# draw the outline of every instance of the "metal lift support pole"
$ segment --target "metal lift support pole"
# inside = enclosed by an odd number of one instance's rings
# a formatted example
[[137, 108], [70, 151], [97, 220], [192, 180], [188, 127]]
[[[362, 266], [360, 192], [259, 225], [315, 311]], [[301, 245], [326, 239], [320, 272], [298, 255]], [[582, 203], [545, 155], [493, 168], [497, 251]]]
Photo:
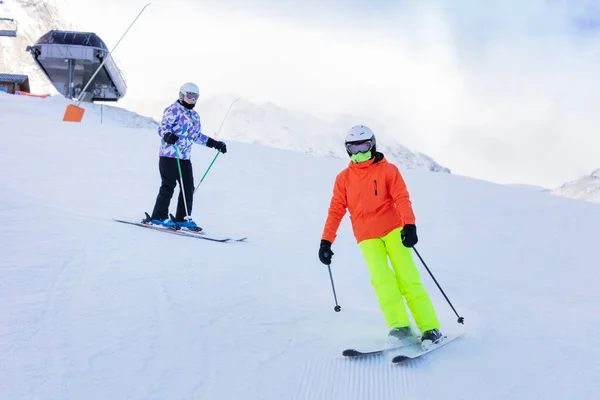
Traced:
[[113, 48], [104, 58], [102, 62], [81, 92], [77, 100], [75, 105], [78, 106], [81, 102], [81, 100], [86, 90], [105, 63], [109, 56], [112, 56], [112, 54], [128, 32], [144, 11], [151, 3], [149, 3], [144, 6], [140, 12], [125, 32], [117, 43]]

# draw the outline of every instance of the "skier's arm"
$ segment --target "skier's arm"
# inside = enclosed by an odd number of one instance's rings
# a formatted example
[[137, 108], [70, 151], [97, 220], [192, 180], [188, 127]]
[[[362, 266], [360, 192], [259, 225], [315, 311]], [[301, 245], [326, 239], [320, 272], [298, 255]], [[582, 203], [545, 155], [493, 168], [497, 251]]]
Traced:
[[224, 142], [215, 140], [212, 138], [202, 133], [201, 122], [198, 125], [198, 133], [194, 137], [193, 141], [197, 144], [199, 144], [207, 147], [216, 149], [222, 153], [226, 153], [227, 150]]
[[322, 240], [328, 240], [331, 244], [335, 240], [339, 226], [347, 210], [346, 189], [342, 175], [338, 175], [335, 181], [333, 193], [328, 211], [328, 214], [322, 236]]
[[202, 132], [202, 127], [200, 123], [199, 124], [199, 131], [197, 135], [195, 135], [194, 139], [193, 139], [196, 144], [201, 144], [199, 145], [207, 146], [208, 142], [212, 139], [210, 138]]
[[415, 224], [416, 219], [412, 208], [412, 204], [407, 187], [397, 167], [390, 168], [390, 172], [387, 176], [388, 180], [387, 184], [391, 195], [401, 216], [404, 225], [409, 224]]
[[165, 134], [170, 133], [168, 132], [178, 135], [178, 132], [175, 132], [175, 123], [177, 119], [177, 114], [175, 110], [172, 106], [165, 109], [161, 122], [158, 128], [158, 135], [162, 138], [164, 138]]

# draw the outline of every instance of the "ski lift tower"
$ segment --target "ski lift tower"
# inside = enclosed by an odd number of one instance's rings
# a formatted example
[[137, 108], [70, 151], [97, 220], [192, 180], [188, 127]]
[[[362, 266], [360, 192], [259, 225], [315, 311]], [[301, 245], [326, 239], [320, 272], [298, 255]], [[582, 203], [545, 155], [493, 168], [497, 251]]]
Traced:
[[0, 37], [16, 37], [17, 35], [17, 21], [13, 19], [7, 18], [1, 18], [0, 16]]

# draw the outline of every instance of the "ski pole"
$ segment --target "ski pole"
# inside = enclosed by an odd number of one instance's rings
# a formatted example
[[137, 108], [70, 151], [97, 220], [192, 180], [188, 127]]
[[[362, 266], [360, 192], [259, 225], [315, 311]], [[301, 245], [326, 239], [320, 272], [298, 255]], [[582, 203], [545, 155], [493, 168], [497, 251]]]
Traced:
[[237, 99], [233, 100], [228, 109], [217, 131], [217, 133], [215, 133], [215, 138], [217, 138], [224, 123], [234, 103], [239, 100], [239, 98], [235, 98]]
[[173, 145], [176, 151], [178, 170], [179, 170], [180, 182], [181, 189], [184, 202], [185, 211], [186, 217], [185, 217], [188, 222], [191, 218], [188, 214], [188, 210], [186, 198], [183, 181], [182, 172], [180, 164], [180, 160], [178, 148], [176, 145]]
[[332, 286], [335, 303], [336, 304], [334, 308], [335, 311], [337, 312], [341, 311], [341, 307], [338, 305], [337, 298], [336, 294], [333, 280], [331, 270], [330, 265], [329, 263], [328, 267], [330, 278]]
[[464, 324], [464, 318], [459, 316], [459, 315], [450, 301], [446, 295], [428, 267], [424, 261], [415, 247], [413, 247], [414, 252], [415, 252], [423, 265], [431, 276], [433, 280], [438, 287], [445, 298], [458, 318], [457, 322], [463, 324]]
[[200, 181], [194, 190], [194, 194], [198, 189], [200, 185], [209, 171], [213, 164], [216, 160], [220, 153], [218, 150], [217, 153], [210, 164], [208, 168], [204, 174]]
[[[238, 98], [234, 99], [228, 108], [228, 109], [217, 131], [213, 137], [218, 138], [221, 129], [226, 120], [229, 113], [234, 103], [240, 99]], [[200, 185], [202, 182], [218, 156], [220, 152], [217, 152], [217, 153], [205, 173], [196, 187], [194, 191], [194, 195], [198, 189]]]

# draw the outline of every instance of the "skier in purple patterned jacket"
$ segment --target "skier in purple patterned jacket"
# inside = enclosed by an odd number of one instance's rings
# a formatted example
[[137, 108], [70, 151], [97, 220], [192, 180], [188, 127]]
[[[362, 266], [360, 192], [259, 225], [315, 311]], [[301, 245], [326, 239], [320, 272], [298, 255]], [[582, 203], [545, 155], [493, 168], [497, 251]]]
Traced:
[[[215, 140], [202, 133], [200, 117], [197, 112], [193, 110], [199, 96], [199, 90], [196, 84], [187, 82], [180, 87], [178, 100], [165, 109], [158, 133], [162, 139], [159, 154], [159, 170], [161, 177], [161, 184], [151, 217], [151, 223], [169, 227], [181, 227], [194, 230], [202, 230], [191, 218], [194, 187], [193, 171], [190, 158], [191, 148], [194, 143], [218, 150], [225, 154], [227, 150], [224, 142]], [[180, 187], [177, 208], [174, 221], [170, 219], [168, 210], [175, 187], [179, 181]], [[182, 183], [180, 179], [177, 157], [181, 167]]]

